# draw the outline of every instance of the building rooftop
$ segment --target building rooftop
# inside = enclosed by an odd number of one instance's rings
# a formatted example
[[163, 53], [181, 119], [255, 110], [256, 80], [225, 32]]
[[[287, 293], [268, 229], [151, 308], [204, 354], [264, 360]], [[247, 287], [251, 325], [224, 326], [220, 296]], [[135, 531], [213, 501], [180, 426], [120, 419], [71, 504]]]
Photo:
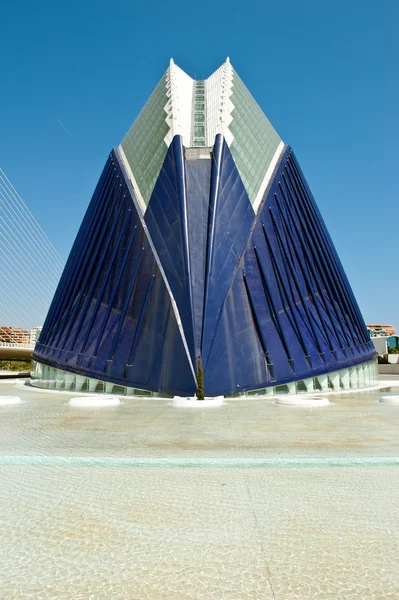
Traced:
[[205, 80], [195, 81], [171, 60], [169, 66], [147, 102], [122, 141], [119, 148], [123, 153], [138, 190], [143, 210], [147, 206], [168, 149], [174, 136], [182, 135], [184, 147], [213, 147], [217, 133], [222, 134], [229, 146], [241, 177], [255, 209], [259, 205], [275, 165], [284, 147], [283, 142], [231, 64], [229, 59]]

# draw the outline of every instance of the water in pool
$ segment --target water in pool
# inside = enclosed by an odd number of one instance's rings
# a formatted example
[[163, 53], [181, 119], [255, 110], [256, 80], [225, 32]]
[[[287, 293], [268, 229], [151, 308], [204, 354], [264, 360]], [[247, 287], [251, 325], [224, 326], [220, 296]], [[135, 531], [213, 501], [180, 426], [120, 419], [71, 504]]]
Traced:
[[227, 400], [222, 407], [197, 410], [173, 407], [170, 400], [125, 398], [120, 405], [103, 408], [68, 407], [72, 395], [34, 389], [9, 381], [0, 383], [0, 395], [19, 396], [23, 404], [0, 407], [0, 554], [0, 598], [139, 600], [248, 599], [268, 600], [389, 599], [399, 598], [399, 521], [397, 505], [399, 489], [399, 406], [377, 403], [381, 395], [397, 394], [399, 389], [329, 396], [331, 405], [317, 408], [277, 406], [273, 398]]

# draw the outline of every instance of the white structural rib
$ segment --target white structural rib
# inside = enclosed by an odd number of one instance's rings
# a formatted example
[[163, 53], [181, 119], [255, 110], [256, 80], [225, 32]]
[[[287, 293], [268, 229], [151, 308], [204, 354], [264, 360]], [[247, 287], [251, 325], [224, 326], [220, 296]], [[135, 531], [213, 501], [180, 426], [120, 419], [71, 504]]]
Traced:
[[229, 128], [232, 121], [232, 113], [234, 106], [231, 100], [233, 83], [233, 70], [231, 66], [229, 58], [227, 58], [225, 63], [210, 76], [205, 82], [207, 111], [206, 116], [207, 146], [214, 146], [215, 136], [219, 133], [223, 134], [229, 146], [235, 138]]
[[[245, 133], [239, 135], [235, 128], [231, 127], [234, 118], [233, 114], [235, 107], [234, 102], [238, 102], [234, 95], [234, 71], [228, 56], [226, 60], [211, 76], [204, 80], [205, 98], [204, 121], [205, 137], [204, 147], [209, 148], [214, 146], [216, 135], [221, 133], [230, 147], [235, 140], [234, 149], [240, 144]], [[209, 151], [201, 151], [198, 145], [192, 146], [193, 135], [193, 125], [196, 120], [194, 96], [196, 82], [170, 59], [170, 64], [167, 70], [165, 80], [167, 101], [164, 107], [166, 114], [165, 121], [168, 126], [168, 132], [160, 143], [165, 143], [169, 147], [175, 134], [182, 136], [184, 147], [193, 149], [190, 156], [198, 158], [209, 158]], [[256, 213], [259, 207], [268, 184], [284, 148], [284, 144], [281, 140], [267, 169], [255, 198], [250, 198]], [[121, 144], [118, 149], [127, 174], [132, 184], [139, 205], [143, 214], [146, 212], [147, 206]], [[231, 130], [236, 131], [236, 141]], [[241, 174], [240, 164], [237, 165]], [[235, 160], [237, 154], [233, 153]]]
[[131, 168], [124, 151], [122, 145], [119, 145], [118, 149], [121, 160], [130, 181], [137, 200], [138, 206], [141, 210], [141, 214], [145, 213], [147, 207], [138, 185]]
[[258, 192], [253, 203], [253, 208], [256, 214], [262, 200], [263, 196], [266, 190], [268, 184], [273, 174], [275, 168], [284, 150], [285, 146], [284, 142], [281, 141], [278, 146], [274, 155], [268, 167], [260, 187]]
[[175, 135], [181, 135], [183, 139], [183, 146], [190, 147], [192, 123], [192, 104], [194, 80], [175, 64], [171, 58], [166, 80], [168, 101], [164, 108], [167, 113], [166, 121], [170, 128], [164, 140], [168, 148]]

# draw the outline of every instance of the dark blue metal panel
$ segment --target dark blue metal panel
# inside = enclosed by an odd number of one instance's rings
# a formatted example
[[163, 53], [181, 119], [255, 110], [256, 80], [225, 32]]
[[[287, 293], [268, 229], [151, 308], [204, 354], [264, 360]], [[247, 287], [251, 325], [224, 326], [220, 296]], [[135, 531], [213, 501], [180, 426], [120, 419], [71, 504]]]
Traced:
[[358, 364], [374, 357], [375, 352], [352, 292], [323, 221], [291, 149], [287, 147], [264, 198], [242, 258], [237, 257], [238, 270], [220, 312], [205, 372], [206, 393], [213, 395], [260, 388], [308, 378]]
[[[65, 267], [40, 336], [40, 340], [48, 344], [52, 342], [56, 332], [52, 325], [59, 320], [67, 310], [70, 298], [73, 292], [73, 288], [69, 284], [72, 280], [76, 279], [78, 273], [82, 271], [83, 261], [95, 229], [93, 225], [98, 219], [99, 213], [103, 206], [103, 202], [106, 195], [105, 191], [109, 189], [110, 185], [114, 182], [113, 172], [115, 169], [111, 156], [105, 166], [103, 172], [97, 185], [94, 194], [84, 218], [77, 237]], [[68, 292], [63, 294], [58, 293], [58, 289], [63, 289], [68, 285]], [[86, 237], [82, 232], [90, 229], [91, 235]]]
[[211, 179], [211, 159], [202, 159], [200, 160], [187, 160], [186, 165], [187, 199], [188, 225], [190, 253], [190, 274], [193, 304], [193, 321], [195, 336], [195, 356], [201, 355], [201, 342], [203, 321], [206, 255], [210, 189]]
[[248, 389], [263, 387], [265, 381], [269, 378], [264, 351], [251, 312], [242, 270], [236, 277], [224, 303], [216, 329], [215, 337], [204, 374], [204, 381], [205, 393], [211, 395], [219, 395], [238, 392]]
[[192, 296], [189, 273], [190, 269], [189, 250], [185, 167], [184, 162], [184, 152], [181, 136], [175, 135], [169, 148], [149, 202], [145, 215], [145, 221], [153, 243], [157, 252], [178, 308], [186, 339], [194, 363], [195, 360], [194, 337], [192, 313]]
[[[196, 356], [201, 355], [205, 373], [205, 390], [208, 395], [225, 394], [282, 384], [315, 376], [358, 364], [374, 357], [374, 349], [339, 259], [312, 195], [291, 149], [287, 147], [278, 165], [256, 216], [223, 136], [217, 136], [212, 159], [185, 160], [181, 137], [176, 136], [170, 146], [145, 215], [145, 225], [138, 210], [133, 190], [116, 153], [112, 153], [98, 184], [64, 271], [35, 352], [38, 360], [65, 370], [124, 385], [172, 394], [192, 394], [196, 390], [192, 366]], [[181, 326], [188, 345], [189, 359], [182, 337]]]
[[112, 153], [88, 210], [88, 216], [80, 230], [73, 248], [66, 269], [53, 301], [54, 310], [50, 311], [44, 327], [45, 334], [35, 348], [35, 359], [58, 368], [122, 385], [172, 394], [194, 394], [195, 382], [166, 286], [159, 269], [139, 216], [127, 182], [116, 155]]
[[238, 261], [245, 247], [254, 220], [255, 214], [227, 144], [219, 133], [216, 137], [212, 162], [210, 207], [209, 212], [207, 253], [206, 262], [205, 297], [202, 343], [202, 361], [205, 368], [207, 364], [222, 306], [238, 265]]

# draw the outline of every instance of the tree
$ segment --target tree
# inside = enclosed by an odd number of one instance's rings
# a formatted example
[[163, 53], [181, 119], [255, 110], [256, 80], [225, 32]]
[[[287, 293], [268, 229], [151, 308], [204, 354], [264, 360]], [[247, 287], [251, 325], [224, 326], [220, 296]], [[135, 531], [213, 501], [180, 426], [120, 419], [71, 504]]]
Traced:
[[204, 377], [202, 365], [200, 356], [198, 356], [197, 361], [197, 399], [200, 400], [204, 400]]

